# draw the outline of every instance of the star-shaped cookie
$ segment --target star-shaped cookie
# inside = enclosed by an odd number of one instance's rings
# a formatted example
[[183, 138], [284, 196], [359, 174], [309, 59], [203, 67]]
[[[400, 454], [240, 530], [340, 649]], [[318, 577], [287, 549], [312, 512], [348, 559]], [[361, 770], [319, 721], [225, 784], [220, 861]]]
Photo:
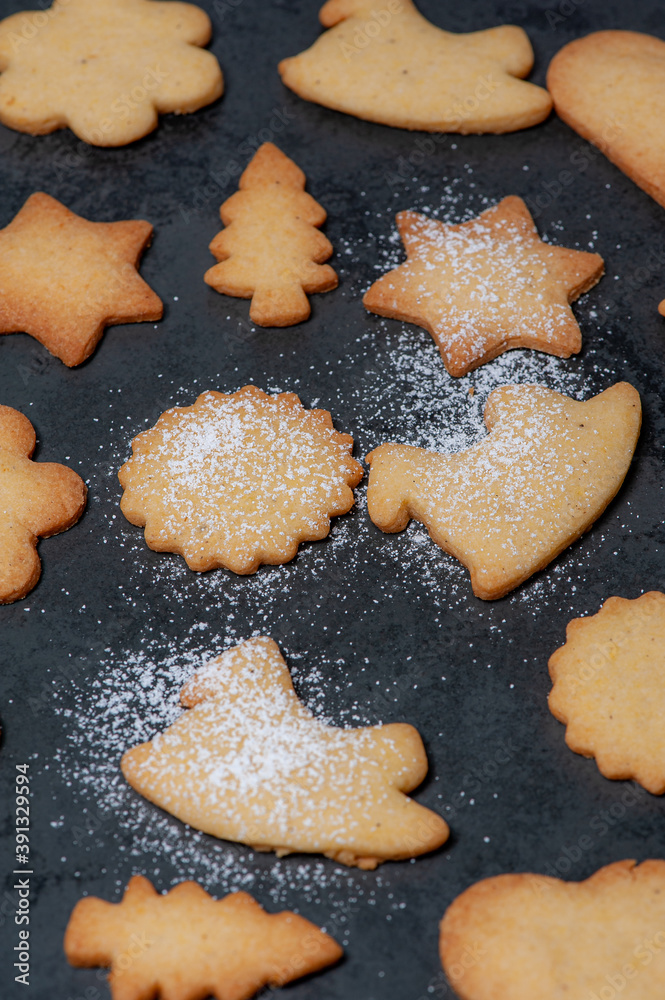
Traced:
[[211, 37], [210, 17], [196, 6], [171, 0], [58, 0], [46, 11], [22, 11], [0, 21], [0, 121], [11, 128], [34, 135], [46, 134], [67, 126], [85, 142], [103, 147], [127, 144], [149, 133], [158, 124], [158, 113], [185, 113], [195, 111], [219, 97], [223, 89], [222, 73], [214, 55], [201, 49]]
[[38, 538], [54, 535], [72, 526], [82, 514], [86, 500], [86, 488], [80, 477], [68, 467], [53, 463], [38, 463], [31, 460], [36, 442], [35, 433], [31, 423], [24, 415], [8, 406], [0, 406], [0, 603], [10, 603], [24, 597], [37, 583], [42, 568], [36, 549]]
[[300, 542], [323, 539], [330, 531], [330, 518], [347, 512], [355, 502], [352, 489], [361, 480], [364, 469], [351, 455], [353, 438], [335, 431], [328, 410], [305, 410], [295, 393], [269, 395], [252, 385], [230, 394], [203, 392], [192, 406], [173, 408], [162, 414], [155, 426], [134, 438], [132, 458], [120, 469], [119, 478], [124, 490], [120, 508], [130, 523], [145, 527], [145, 541], [154, 550], [181, 553], [192, 570], [204, 571], [223, 566], [239, 574], [254, 573], [261, 564], [281, 564], [294, 558]]
[[319, 720], [299, 701], [278, 646], [268, 637], [255, 637], [232, 648], [200, 669], [181, 691], [181, 703], [188, 709], [163, 733], [125, 753], [121, 763], [124, 776], [137, 791], [190, 826], [213, 835], [284, 855], [293, 852], [320, 852], [338, 862], [370, 870], [385, 860], [411, 858], [433, 850], [446, 841], [449, 831], [444, 819], [407, 797], [427, 776], [427, 759], [420, 735], [410, 724], [398, 723], [350, 729], [332, 726]]
[[71, 914], [63, 945], [70, 964], [78, 967], [111, 966], [109, 981], [113, 1000], [147, 1000], [158, 996], [164, 1000], [192, 1000], [213, 997], [217, 1000], [248, 1000], [265, 986], [276, 987], [335, 963], [343, 954], [335, 940], [305, 918], [289, 911], [269, 915], [249, 893], [234, 892], [217, 901], [194, 881], [181, 882], [164, 895], [157, 893], [150, 881], [139, 874], [131, 879], [121, 902], [113, 904], [92, 896], [79, 901]]
[[138, 262], [152, 235], [152, 226], [147, 221], [124, 221], [109, 223], [95, 223], [79, 217], [46, 193], [34, 193], [10, 224], [0, 231], [0, 333], [26, 332], [42, 343], [49, 351], [70, 367], [81, 364], [92, 354], [108, 325], [161, 319], [163, 303], [137, 273]]
[[452, 226], [412, 211], [398, 213], [397, 224], [407, 252], [407, 261], [375, 282], [362, 299], [369, 312], [421, 325], [433, 335], [449, 374], [460, 377], [511, 348], [532, 348], [564, 358], [581, 350], [581, 332], [569, 305], [600, 280], [605, 266], [600, 255], [553, 246], [541, 241], [527, 206], [519, 197], [510, 196], [469, 222]]

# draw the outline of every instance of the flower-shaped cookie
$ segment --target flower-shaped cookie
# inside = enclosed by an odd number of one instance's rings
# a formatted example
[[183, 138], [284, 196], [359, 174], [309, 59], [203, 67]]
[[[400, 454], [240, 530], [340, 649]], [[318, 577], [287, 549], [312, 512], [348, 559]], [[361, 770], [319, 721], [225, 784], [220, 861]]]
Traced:
[[84, 510], [86, 499], [86, 488], [80, 477], [68, 467], [53, 463], [35, 463], [31, 459], [36, 443], [35, 433], [31, 423], [24, 415], [8, 406], [0, 406], [0, 603], [9, 603], [22, 598], [35, 586], [40, 576], [41, 566], [36, 547], [39, 536], [46, 537], [62, 532], [76, 523]]
[[201, 49], [210, 40], [211, 26], [207, 13], [195, 6], [171, 0], [57, 0], [49, 10], [19, 12], [0, 22], [0, 121], [11, 128], [37, 136], [67, 126], [84, 141], [99, 146], [125, 145], [149, 133], [158, 123], [158, 113], [195, 111], [219, 97], [223, 89], [222, 73], [214, 55]]
[[609, 779], [634, 779], [654, 794], [665, 794], [665, 594], [651, 591], [634, 600], [611, 596], [596, 615], [572, 620], [567, 627], [566, 643], [550, 657], [549, 668], [554, 685], [549, 697], [549, 706], [554, 716], [566, 725], [566, 743], [575, 752], [595, 759], [601, 773]]
[[201, 394], [193, 406], [168, 410], [151, 429], [133, 439], [133, 456], [118, 473], [124, 492], [120, 508], [131, 523], [145, 527], [146, 543], [154, 550], [182, 553], [191, 569], [203, 571], [222, 566], [241, 574], [254, 573], [262, 563], [277, 564], [292, 560], [301, 541], [319, 540], [329, 534], [330, 517], [348, 512], [353, 503], [352, 487], [362, 479], [362, 466], [351, 457], [352, 437], [334, 431], [330, 414], [323, 410], [304, 410], [296, 394], [288, 393], [270, 396], [252, 385], [227, 395], [212, 391]]

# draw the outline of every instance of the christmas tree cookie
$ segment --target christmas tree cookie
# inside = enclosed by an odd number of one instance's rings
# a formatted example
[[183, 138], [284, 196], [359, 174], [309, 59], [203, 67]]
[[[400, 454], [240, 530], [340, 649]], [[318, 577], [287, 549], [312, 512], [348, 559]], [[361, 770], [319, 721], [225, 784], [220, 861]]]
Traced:
[[271, 143], [266, 143], [259, 148], [241, 177], [238, 191], [222, 204], [220, 214], [225, 227], [210, 244], [210, 250], [220, 263], [209, 269], [204, 276], [206, 283], [220, 293], [243, 298], [251, 298], [250, 317], [255, 324], [266, 327], [283, 327], [300, 323], [309, 317], [311, 309], [307, 294], [329, 291], [337, 286], [338, 280], [333, 268], [324, 263], [334, 252], [331, 244], [318, 228], [325, 222], [326, 212], [305, 190], [305, 175], [296, 164]]
[[247, 892], [236, 892], [216, 901], [195, 882], [183, 882], [161, 896], [144, 876], [133, 876], [120, 903], [111, 904], [92, 896], [79, 901], [71, 914], [63, 945], [70, 964], [80, 967], [111, 966], [110, 981], [112, 1000], [147, 1000], [158, 995], [165, 1000], [192, 1000], [211, 996], [218, 1000], [247, 1000], [265, 987], [278, 987], [330, 965], [343, 955], [339, 944], [309, 921], [289, 911], [269, 915]]
[[445, 821], [405, 795], [419, 785], [427, 774], [427, 761], [420, 735], [407, 723], [345, 730], [321, 723], [296, 697], [287, 666], [274, 642], [267, 638], [254, 638], [234, 647], [197, 672], [181, 692], [181, 703], [188, 709], [164, 734], [127, 752], [122, 759], [122, 774], [137, 791], [190, 826], [221, 838], [242, 842], [260, 850], [275, 850], [279, 856], [293, 852], [319, 852], [343, 864], [372, 869], [385, 860], [410, 858], [432, 850], [446, 841], [449, 832]]

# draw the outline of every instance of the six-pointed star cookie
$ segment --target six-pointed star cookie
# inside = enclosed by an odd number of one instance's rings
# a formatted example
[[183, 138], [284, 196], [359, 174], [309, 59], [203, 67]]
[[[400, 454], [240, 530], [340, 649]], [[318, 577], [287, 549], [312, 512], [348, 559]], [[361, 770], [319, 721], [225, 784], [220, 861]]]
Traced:
[[404, 723], [347, 729], [324, 724], [297, 699], [288, 670], [276, 643], [266, 637], [256, 637], [232, 648], [199, 670], [181, 692], [181, 702], [188, 710], [161, 735], [128, 751], [122, 758], [122, 773], [136, 790], [189, 825], [215, 836], [273, 850], [282, 855], [295, 851], [322, 853], [341, 863], [371, 870], [384, 860], [415, 857], [439, 847], [448, 838], [449, 828], [441, 817], [410, 799], [406, 793], [420, 785], [427, 773], [427, 757], [418, 731]]
[[31, 460], [36, 441], [33, 425], [23, 414], [7, 406], [0, 406], [0, 603], [10, 603], [23, 597], [37, 584], [42, 566], [36, 549], [39, 536], [46, 537], [62, 532], [73, 525], [82, 514], [86, 499], [86, 487], [78, 475], [68, 467], [53, 463], [36, 463]]
[[596, 615], [570, 621], [566, 633], [566, 643], [550, 657], [549, 666], [553, 687], [549, 697], [549, 706], [554, 716], [566, 725], [566, 743], [574, 752], [595, 758], [600, 772], [609, 779], [634, 779], [655, 795], [665, 793], [665, 594], [651, 591], [634, 600], [611, 596]]
[[45, 134], [68, 125], [83, 141], [100, 146], [118, 146], [134, 141], [156, 128], [159, 113], [194, 111], [215, 100], [223, 91], [223, 80], [219, 64], [213, 54], [200, 48], [210, 40], [211, 26], [209, 16], [196, 6], [171, 0], [61, 0], [46, 11], [23, 11], [0, 22], [0, 122], [12, 128], [35, 135]]
[[121, 902], [113, 904], [92, 896], [79, 901], [71, 914], [63, 945], [70, 964], [81, 967], [111, 965], [109, 980], [113, 1000], [147, 1000], [159, 996], [165, 1000], [192, 1000], [209, 996], [219, 1000], [247, 1000], [265, 986], [277, 987], [330, 965], [341, 957], [343, 951], [336, 941], [300, 915], [287, 911], [269, 915], [248, 893], [236, 892], [215, 901], [197, 882], [182, 882], [162, 896], [144, 876], [133, 876]]
[[351, 457], [353, 438], [335, 431], [330, 414], [324, 410], [305, 410], [296, 394], [284, 393], [272, 396], [251, 385], [227, 395], [211, 390], [200, 395], [193, 406], [167, 410], [153, 427], [134, 438], [132, 458], [120, 469], [119, 478], [124, 490], [120, 508], [131, 523], [145, 527], [145, 542], [155, 550], [181, 553], [192, 570], [204, 571], [223, 566], [240, 574], [254, 573], [261, 564], [278, 564], [294, 559], [300, 542], [323, 539], [330, 531], [330, 518], [347, 512], [354, 503], [352, 488], [362, 479], [363, 467]]
[[138, 262], [152, 235], [152, 226], [146, 221], [124, 221], [109, 223], [93, 223], [76, 215], [46, 193], [36, 193], [31, 196], [11, 223], [0, 232], [0, 333], [27, 332], [68, 366], [77, 366], [92, 354], [107, 325], [161, 319], [163, 309], [161, 301], [137, 273]]
[[511, 348], [526, 347], [567, 358], [581, 349], [581, 333], [569, 304], [589, 289], [603, 276], [603, 259], [596, 254], [552, 246], [541, 241], [527, 207], [521, 199], [512, 195], [468, 223], [449, 225], [414, 212], [399, 212], [396, 221], [407, 252], [407, 261], [375, 282], [362, 299], [369, 312], [421, 325], [432, 334], [450, 375], [462, 376]]

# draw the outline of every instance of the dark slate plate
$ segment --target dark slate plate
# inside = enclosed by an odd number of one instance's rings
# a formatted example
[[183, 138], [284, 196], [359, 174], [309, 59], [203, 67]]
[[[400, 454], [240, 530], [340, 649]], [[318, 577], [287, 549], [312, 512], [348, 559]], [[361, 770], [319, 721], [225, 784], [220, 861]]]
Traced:
[[[161, 890], [192, 876], [217, 895], [244, 886], [269, 908], [295, 907], [345, 942], [346, 957], [336, 969], [286, 988], [293, 1000], [415, 1000], [450, 996], [437, 956], [437, 922], [452, 899], [474, 881], [500, 872], [528, 870], [581, 879], [612, 860], [663, 856], [663, 802], [626, 783], [613, 783], [565, 747], [562, 728], [547, 711], [547, 661], [572, 617], [595, 612], [611, 593], [631, 597], [665, 585], [663, 444], [665, 440], [665, 339], [657, 304], [665, 295], [664, 211], [555, 117], [535, 129], [499, 137], [450, 137], [431, 146], [423, 136], [367, 123], [303, 102], [281, 85], [275, 64], [312, 43], [318, 32], [316, 0], [203, 0], [216, 25], [212, 47], [224, 68], [227, 90], [221, 102], [192, 116], [165, 118], [158, 131], [129, 147], [109, 150], [86, 147], [67, 131], [36, 139], [0, 128], [1, 225], [6, 225], [32, 191], [43, 189], [93, 220], [148, 218], [157, 230], [141, 271], [167, 304], [163, 322], [110, 329], [90, 362], [70, 371], [24, 334], [0, 338], [0, 400], [27, 413], [37, 429], [39, 460], [67, 461], [89, 482], [90, 504], [78, 527], [40, 545], [43, 579], [26, 600], [0, 609], [2, 673], [2, 996], [27, 995], [14, 980], [13, 776], [16, 764], [29, 763], [32, 783], [31, 996], [99, 1000], [109, 996], [103, 972], [68, 968], [61, 941], [71, 908], [85, 891], [116, 901], [132, 872], [145, 872]], [[491, 388], [509, 381], [539, 381], [584, 399], [623, 378], [638, 387], [644, 404], [644, 427], [635, 461], [621, 493], [588, 535], [515, 593], [493, 604], [473, 598], [465, 570], [433, 546], [416, 524], [399, 536], [383, 536], [367, 519], [362, 488], [356, 510], [336, 522], [327, 541], [303, 547], [294, 563], [240, 579], [223, 572], [197, 576], [177, 556], [153, 554], [119, 513], [117, 472], [133, 436], [173, 403], [190, 403], [204, 387], [231, 391], [246, 383], [299, 393], [305, 404], [329, 408], [339, 429], [354, 433], [359, 457], [385, 439], [460, 448], [480, 435], [482, 406]], [[199, 835], [143, 802], [117, 777], [119, 755], [172, 719], [179, 684], [207, 654], [255, 633], [273, 635], [288, 656], [300, 694], [326, 717], [340, 723], [406, 720], [419, 727], [432, 765], [418, 800], [444, 813], [454, 831], [446, 848], [432, 856], [362, 874], [317, 858], [265, 856]], [[413, 207], [459, 221], [508, 193], [528, 198], [541, 233], [565, 246], [594, 247], [606, 258], [607, 276], [576, 308], [585, 339], [582, 354], [568, 362], [517, 351], [460, 381], [450, 380], [427, 333], [364, 314], [359, 296], [377, 274], [402, 257], [394, 239], [393, 212]], [[253, 147], [272, 137], [307, 173], [311, 193], [327, 207], [340, 289], [314, 298], [312, 320], [294, 329], [264, 331], [247, 325], [248, 303], [219, 296], [202, 283], [221, 203], [233, 190]], [[457, 4], [422, 0], [423, 13], [455, 32], [511, 21], [525, 26], [536, 50], [535, 82], [542, 84], [549, 59], [565, 42], [595, 29], [623, 27], [665, 35], [658, 0]], [[1, 0], [3, 17], [19, 4]]]

